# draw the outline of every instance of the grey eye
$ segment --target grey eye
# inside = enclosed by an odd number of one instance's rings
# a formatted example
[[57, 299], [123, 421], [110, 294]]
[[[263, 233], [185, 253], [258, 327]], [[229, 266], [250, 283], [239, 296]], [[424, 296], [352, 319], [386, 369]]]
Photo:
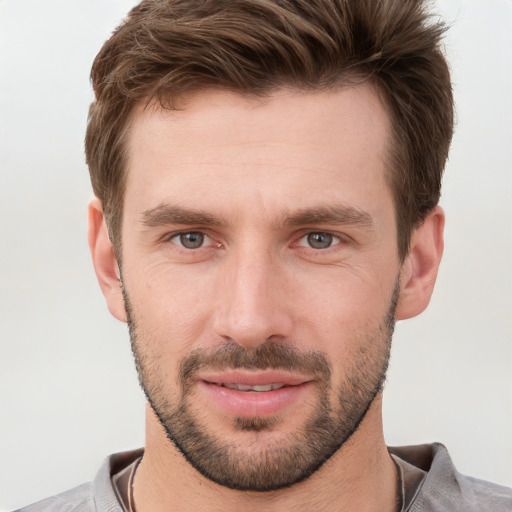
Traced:
[[205, 237], [204, 233], [196, 232], [191, 232], [187, 233], [183, 233], [179, 235], [179, 242], [184, 248], [191, 249], [195, 249], [199, 248], [203, 245]]
[[309, 246], [315, 249], [326, 249], [330, 247], [333, 243], [334, 238], [332, 234], [328, 233], [318, 232], [314, 232], [316, 233], [311, 233], [307, 235], [307, 242]]

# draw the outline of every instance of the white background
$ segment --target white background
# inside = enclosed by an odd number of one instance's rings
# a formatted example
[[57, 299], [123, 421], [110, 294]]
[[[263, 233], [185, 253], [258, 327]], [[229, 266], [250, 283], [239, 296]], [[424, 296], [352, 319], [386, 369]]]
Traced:
[[[89, 68], [98, 49], [134, 2], [123, 0], [1, 0], [0, 9], [0, 509], [9, 510], [91, 479], [106, 454], [143, 444], [143, 400], [132, 364], [126, 327], [110, 318], [95, 280], [86, 242], [86, 206], [91, 194], [83, 153], [83, 142], [88, 104], [93, 97], [88, 84]], [[398, 325], [385, 401], [386, 438], [389, 444], [409, 444], [440, 440], [448, 446], [460, 471], [508, 485], [512, 484], [512, 4], [510, 0], [439, 0], [437, 9], [453, 26], [445, 43], [452, 69], [459, 121], [446, 174], [442, 203], [447, 213], [445, 257], [431, 307], [421, 317]]]

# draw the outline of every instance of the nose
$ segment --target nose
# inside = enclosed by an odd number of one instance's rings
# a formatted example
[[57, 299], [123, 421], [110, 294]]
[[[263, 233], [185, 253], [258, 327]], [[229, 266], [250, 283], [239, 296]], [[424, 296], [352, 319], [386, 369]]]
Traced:
[[226, 340], [235, 342], [247, 349], [255, 347], [271, 339], [276, 341], [290, 336], [291, 330], [293, 325], [289, 300], [286, 299], [286, 290], [284, 272], [270, 254], [260, 251], [246, 251], [242, 254], [233, 255], [226, 260], [222, 274], [221, 280], [218, 284], [218, 301], [213, 324], [216, 334]]

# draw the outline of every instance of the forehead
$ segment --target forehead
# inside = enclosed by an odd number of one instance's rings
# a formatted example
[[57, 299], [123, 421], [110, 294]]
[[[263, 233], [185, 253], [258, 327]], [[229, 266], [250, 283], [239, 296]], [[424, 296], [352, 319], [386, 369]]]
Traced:
[[388, 194], [385, 176], [385, 161], [390, 130], [388, 116], [374, 88], [368, 84], [354, 87], [343, 87], [338, 90], [310, 93], [294, 90], [279, 90], [264, 98], [255, 99], [224, 91], [204, 91], [183, 99], [176, 110], [165, 110], [154, 104], [145, 107], [141, 104], [134, 113], [128, 139], [128, 155], [126, 201], [140, 212], [164, 202], [200, 202], [203, 209], [236, 207], [240, 211], [249, 206], [261, 207], [267, 212], [279, 208], [290, 210], [300, 201], [303, 208], [314, 202], [370, 203], [377, 193]]

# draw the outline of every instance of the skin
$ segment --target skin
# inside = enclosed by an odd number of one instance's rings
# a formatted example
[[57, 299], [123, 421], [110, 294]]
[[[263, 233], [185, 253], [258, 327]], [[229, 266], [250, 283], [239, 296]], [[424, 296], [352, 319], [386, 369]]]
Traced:
[[[362, 348], [386, 317], [397, 281], [400, 286], [396, 319], [410, 318], [422, 312], [429, 303], [442, 253], [444, 214], [438, 206], [413, 234], [410, 252], [403, 263], [398, 257], [395, 212], [386, 177], [386, 149], [389, 143], [389, 117], [370, 84], [313, 94], [290, 90], [277, 91], [264, 100], [251, 100], [230, 92], [204, 91], [183, 100], [180, 111], [163, 111], [155, 105], [135, 110], [128, 142], [128, 163], [122, 234], [122, 278], [143, 340], [140, 348], [160, 377], [166, 393], [177, 394], [179, 362], [194, 350], [210, 351], [228, 341], [250, 351], [269, 341], [286, 344], [304, 353], [314, 351], [324, 354], [331, 366], [334, 386], [341, 383], [353, 371]], [[388, 454], [382, 431], [382, 398], [379, 392], [354, 435], [313, 476], [288, 488], [267, 492], [237, 491], [218, 484], [197, 473], [170, 441], [150, 406], [146, 415], [146, 452], [135, 479], [135, 499], [138, 512], [168, 510], [285, 510], [396, 511], [397, 482], [395, 468]], [[234, 429], [232, 418], [196, 384], [193, 388], [192, 410], [222, 442], [234, 444], [241, 454], [257, 453], [276, 442], [288, 442], [291, 433], [303, 429], [319, 397], [320, 387], [313, 384], [303, 391], [301, 398], [272, 414], [274, 425], [272, 431], [247, 432]], [[127, 320], [117, 263], [109, 240], [100, 202], [94, 199], [89, 208], [90, 227], [89, 240], [96, 272], [111, 313], [122, 322]], [[195, 251], [181, 247], [178, 233], [200, 232], [207, 235], [205, 245]], [[332, 246], [320, 249], [308, 246], [310, 232], [334, 234]], [[378, 346], [365, 353], [371, 362], [387, 342], [383, 336], [373, 339]], [[177, 205], [188, 214], [154, 215]], [[326, 206], [344, 215], [319, 218]], [[190, 220], [190, 209], [209, 215]], [[335, 386], [325, 391], [335, 404]]]

